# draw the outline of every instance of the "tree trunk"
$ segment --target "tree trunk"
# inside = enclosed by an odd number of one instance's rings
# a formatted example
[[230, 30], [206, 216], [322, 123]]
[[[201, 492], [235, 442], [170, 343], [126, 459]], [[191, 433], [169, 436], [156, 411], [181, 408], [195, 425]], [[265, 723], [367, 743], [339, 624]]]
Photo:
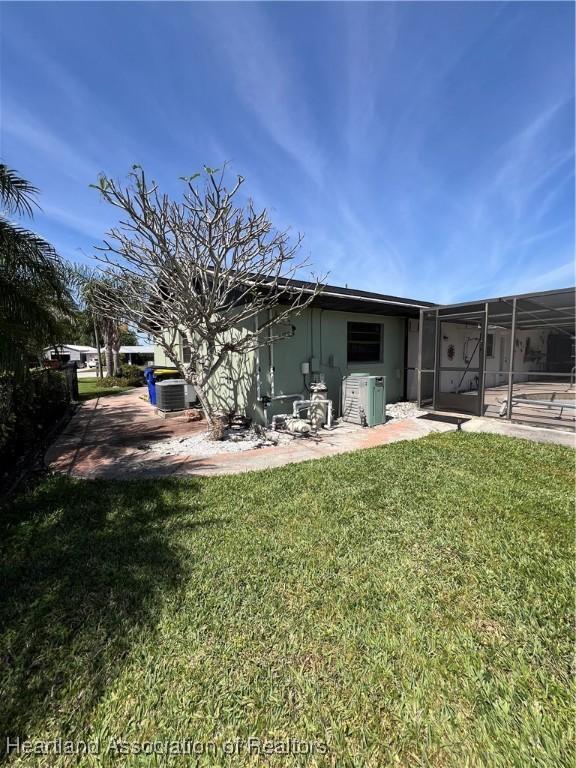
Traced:
[[102, 360], [101, 356], [99, 335], [97, 322], [95, 316], [93, 319], [94, 326], [94, 330], [95, 344], [97, 352], [97, 378], [102, 378]]
[[204, 390], [204, 385], [198, 384], [198, 375], [194, 373], [192, 368], [189, 364], [186, 368], [178, 361], [177, 366], [187, 383], [193, 386], [200, 402], [202, 410], [207, 421], [211, 426], [213, 423], [213, 409], [207, 396]]
[[107, 377], [111, 377], [113, 374], [113, 352], [112, 347], [107, 341], [105, 347], [106, 365], [106, 369], [107, 369], [106, 373]]
[[121, 376], [120, 349], [121, 344], [120, 341], [120, 331], [119, 324], [114, 320], [110, 320], [111, 341], [113, 356], [113, 375], [117, 377]]
[[195, 383], [192, 383], [196, 392], [202, 408], [202, 410], [208, 423], [211, 425], [213, 424], [213, 411], [209, 401], [202, 387]]
[[113, 358], [113, 374], [116, 378], [121, 375], [121, 366], [119, 349], [113, 348], [112, 352]]

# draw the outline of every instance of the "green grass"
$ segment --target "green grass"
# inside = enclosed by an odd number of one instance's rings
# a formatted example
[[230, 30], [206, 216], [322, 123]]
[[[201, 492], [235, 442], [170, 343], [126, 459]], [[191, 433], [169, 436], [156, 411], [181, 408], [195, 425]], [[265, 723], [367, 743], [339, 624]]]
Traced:
[[[100, 755], [80, 758], [79, 765], [209, 765], [510, 767], [573, 765], [573, 703], [570, 687], [572, 597], [574, 460], [571, 450], [486, 435], [450, 433], [269, 471], [226, 478], [124, 482], [82, 482], [53, 478], [6, 508], [1, 546], [0, 733], [38, 738], [100, 739], [104, 751], [111, 736], [133, 741], [185, 738], [216, 742], [253, 735], [328, 743], [328, 756], [259, 758], [242, 749], [238, 757], [206, 756], [200, 759]], [[44, 763], [13, 755], [10, 765], [75, 765], [71, 757], [49, 756]]]
[[79, 399], [82, 401], [98, 397], [110, 396], [124, 392], [129, 388], [106, 388], [101, 386], [101, 381], [95, 376], [93, 377], [81, 377], [78, 379]]

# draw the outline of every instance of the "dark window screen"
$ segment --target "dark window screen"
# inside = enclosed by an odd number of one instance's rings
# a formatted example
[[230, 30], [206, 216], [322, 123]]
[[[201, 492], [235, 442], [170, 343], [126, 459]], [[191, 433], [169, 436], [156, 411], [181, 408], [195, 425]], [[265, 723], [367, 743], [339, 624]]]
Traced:
[[486, 341], [486, 357], [490, 358], [494, 357], [494, 334], [487, 334]]
[[348, 322], [347, 329], [347, 354], [348, 362], [380, 362], [382, 357], [382, 325], [378, 323]]

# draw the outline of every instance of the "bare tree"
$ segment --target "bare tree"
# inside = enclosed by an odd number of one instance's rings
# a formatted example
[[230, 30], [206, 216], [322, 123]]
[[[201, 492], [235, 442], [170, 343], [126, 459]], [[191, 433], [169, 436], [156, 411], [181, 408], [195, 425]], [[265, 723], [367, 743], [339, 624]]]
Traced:
[[[155, 182], [148, 182], [141, 166], [134, 166], [125, 186], [102, 175], [97, 187], [105, 201], [118, 208], [123, 216], [118, 226], [110, 231], [97, 259], [103, 263], [108, 285], [113, 284], [116, 290], [96, 290], [101, 315], [116, 311], [127, 322], [153, 337], [185, 379], [195, 387], [207, 418], [211, 421], [212, 408], [206, 393], [207, 384], [231, 353], [245, 354], [286, 336], [282, 329], [290, 318], [309, 304], [321, 289], [318, 279], [304, 284], [295, 278], [308, 264], [308, 259], [298, 259], [301, 236], [292, 244], [287, 233], [274, 229], [266, 210], [256, 211], [251, 199], [242, 204], [237, 202], [244, 178], [238, 176], [230, 188], [225, 185], [225, 167], [221, 172], [206, 168], [205, 173], [183, 178], [184, 188], [182, 199], [177, 203], [161, 192]], [[181, 333], [190, 349], [190, 361], [184, 364], [180, 354]], [[204, 181], [200, 189], [196, 184], [199, 178]]]

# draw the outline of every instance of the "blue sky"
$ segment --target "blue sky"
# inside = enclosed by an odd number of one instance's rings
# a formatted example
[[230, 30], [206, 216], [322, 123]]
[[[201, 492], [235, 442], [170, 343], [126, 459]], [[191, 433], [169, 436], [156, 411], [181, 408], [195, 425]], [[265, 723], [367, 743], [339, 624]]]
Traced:
[[33, 224], [68, 259], [83, 261], [116, 218], [89, 186], [101, 171], [122, 179], [134, 163], [141, 163], [170, 193], [179, 193], [178, 177], [227, 160], [246, 178], [246, 189], [260, 206], [268, 207], [277, 226], [305, 234], [304, 248], [318, 272], [328, 271], [332, 283], [441, 302], [566, 286], [574, 283], [574, 7], [571, 3], [531, 2], [187, 4], [187, 3], [1, 3], [0, 157], [40, 188], [42, 210]]

